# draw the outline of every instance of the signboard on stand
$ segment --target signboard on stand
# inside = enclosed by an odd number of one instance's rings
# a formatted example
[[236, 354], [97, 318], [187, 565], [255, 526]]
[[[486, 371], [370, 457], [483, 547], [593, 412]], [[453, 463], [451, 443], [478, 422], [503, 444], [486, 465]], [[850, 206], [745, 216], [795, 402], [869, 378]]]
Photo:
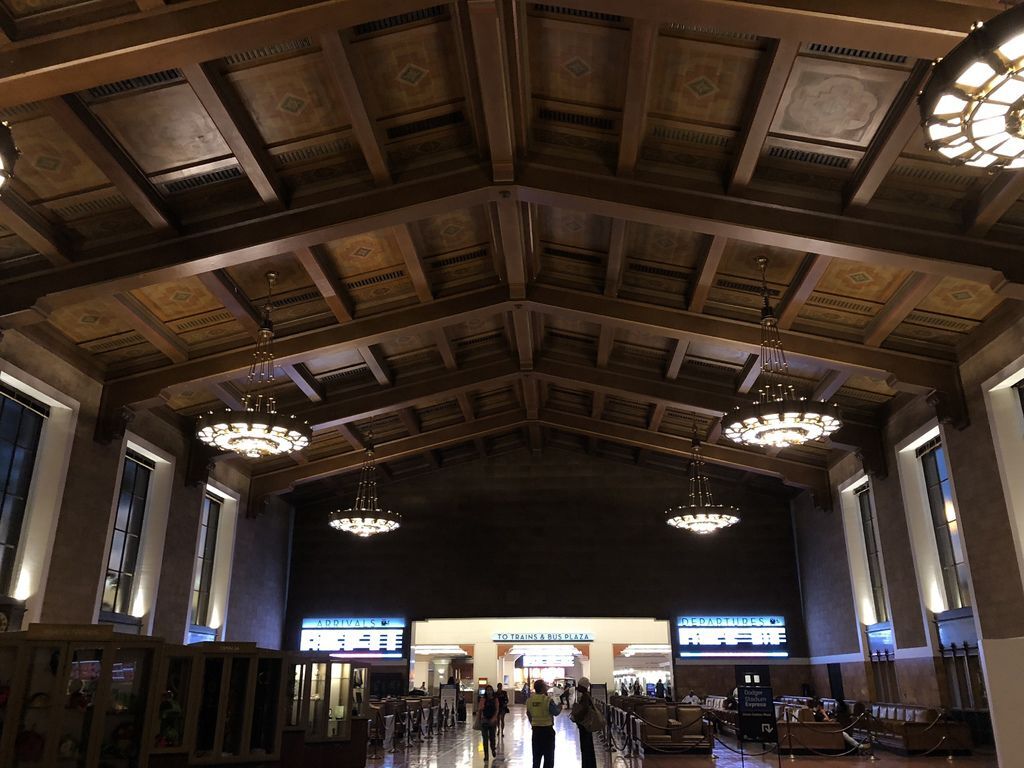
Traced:
[[736, 666], [737, 687], [738, 733], [741, 741], [754, 741], [764, 743], [777, 743], [778, 737], [773, 694], [767, 667], [746, 667]]
[[454, 724], [459, 686], [452, 684], [444, 684], [440, 686], [440, 708], [445, 721]]
[[604, 713], [607, 711], [608, 695], [607, 684], [603, 683], [593, 683], [590, 688], [590, 692], [593, 700], [600, 712]]

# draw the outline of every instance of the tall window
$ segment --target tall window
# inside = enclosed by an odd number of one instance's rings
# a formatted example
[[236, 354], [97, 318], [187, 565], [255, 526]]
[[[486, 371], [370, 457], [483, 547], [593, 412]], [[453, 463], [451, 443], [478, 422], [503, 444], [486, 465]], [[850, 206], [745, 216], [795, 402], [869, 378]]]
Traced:
[[875, 513], [871, 497], [870, 486], [866, 483], [856, 492], [863, 535], [876, 622], [884, 622], [889, 620], [886, 598], [884, 580], [881, 568], [879, 540], [876, 524]]
[[970, 606], [969, 576], [964, 554], [963, 544], [955, 507], [953, 501], [948, 466], [940, 438], [936, 437], [917, 449], [917, 455], [921, 462], [924, 474], [928, 500], [947, 600], [948, 608], [952, 609]]
[[11, 388], [0, 385], [0, 594], [11, 594], [13, 570], [26, 511], [27, 499], [44, 419], [50, 414], [47, 406]]
[[213, 581], [213, 572], [221, 507], [221, 501], [208, 493], [204, 498], [201, 519], [198, 552], [194, 580], [191, 610], [191, 624], [201, 626], [208, 626], [210, 618], [210, 598]]
[[128, 615], [131, 610], [131, 602], [138, 561], [140, 543], [154, 463], [129, 449], [125, 457], [103, 594], [102, 611]]

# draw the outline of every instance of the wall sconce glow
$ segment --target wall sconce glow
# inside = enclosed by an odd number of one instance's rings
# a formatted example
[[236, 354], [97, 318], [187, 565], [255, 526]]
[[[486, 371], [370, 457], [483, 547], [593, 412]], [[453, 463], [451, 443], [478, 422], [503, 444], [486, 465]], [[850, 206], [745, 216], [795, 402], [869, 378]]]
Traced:
[[861, 601], [861, 612], [862, 622], [866, 627], [877, 623], [877, 619], [873, 603], [871, 599], [865, 596]]
[[941, 613], [947, 609], [946, 603], [943, 591], [936, 580], [932, 578], [929, 583], [928, 596], [928, 609], [934, 613]]
[[222, 623], [222, 619], [219, 606], [215, 605], [211, 607], [207, 626], [212, 629], [219, 630]]
[[147, 606], [145, 598], [145, 590], [139, 588], [134, 596], [132, 604], [131, 614], [133, 617], [141, 619], [147, 614]]
[[20, 572], [13, 596], [16, 600], [25, 601], [33, 595], [33, 580], [32, 575], [27, 567], [23, 567]]

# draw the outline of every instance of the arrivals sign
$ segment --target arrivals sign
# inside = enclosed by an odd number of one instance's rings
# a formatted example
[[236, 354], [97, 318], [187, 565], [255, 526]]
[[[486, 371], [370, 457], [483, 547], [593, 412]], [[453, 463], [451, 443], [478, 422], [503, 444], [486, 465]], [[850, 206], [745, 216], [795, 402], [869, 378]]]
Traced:
[[492, 634], [492, 641], [503, 643], [537, 642], [550, 643], [560, 643], [593, 642], [593, 634], [588, 632], [498, 632]]
[[678, 658], [709, 657], [788, 657], [787, 637], [784, 617], [776, 615], [760, 615], [756, 616], [681, 616], [676, 621], [676, 647]]
[[401, 618], [314, 617], [302, 619], [300, 637], [300, 651], [325, 651], [336, 657], [349, 658], [367, 658], [400, 659], [405, 657], [406, 621]]

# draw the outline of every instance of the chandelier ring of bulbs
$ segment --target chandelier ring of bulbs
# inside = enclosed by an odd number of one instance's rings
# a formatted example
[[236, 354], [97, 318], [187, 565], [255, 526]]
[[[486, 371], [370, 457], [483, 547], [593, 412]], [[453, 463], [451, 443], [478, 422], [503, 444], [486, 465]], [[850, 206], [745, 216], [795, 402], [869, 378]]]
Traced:
[[919, 96], [919, 105], [928, 146], [954, 163], [994, 170], [1024, 168], [1024, 13], [1024, 5], [1016, 5], [988, 22], [975, 24], [970, 34], [945, 57], [936, 63], [929, 81]]
[[671, 507], [665, 512], [665, 521], [667, 525], [701, 535], [706, 535], [739, 523], [738, 508], [714, 502], [709, 478], [706, 473], [698, 438], [694, 437], [692, 443], [693, 455], [690, 466], [689, 491], [688, 504]]

